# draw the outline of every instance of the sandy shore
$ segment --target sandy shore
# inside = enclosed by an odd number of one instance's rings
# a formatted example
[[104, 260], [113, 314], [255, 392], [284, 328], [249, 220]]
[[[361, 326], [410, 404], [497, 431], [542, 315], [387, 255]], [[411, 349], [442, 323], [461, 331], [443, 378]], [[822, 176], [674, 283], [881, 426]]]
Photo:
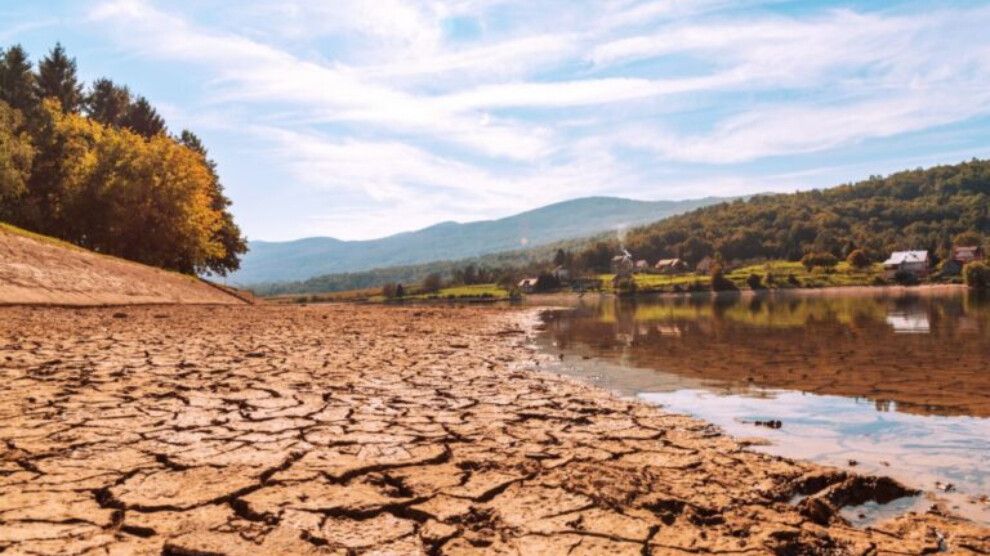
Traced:
[[851, 527], [837, 514], [838, 507], [905, 493], [897, 483], [755, 453], [698, 420], [669, 414], [539, 370], [539, 359], [528, 347], [525, 313], [494, 308], [340, 307], [132, 307], [125, 309], [0, 308], [0, 441], [0, 553], [183, 554], [454, 554], [469, 553], [552, 554], [655, 554], [704, 553], [853, 554], [990, 551], [990, 531], [938, 512], [908, 515], [864, 530]]

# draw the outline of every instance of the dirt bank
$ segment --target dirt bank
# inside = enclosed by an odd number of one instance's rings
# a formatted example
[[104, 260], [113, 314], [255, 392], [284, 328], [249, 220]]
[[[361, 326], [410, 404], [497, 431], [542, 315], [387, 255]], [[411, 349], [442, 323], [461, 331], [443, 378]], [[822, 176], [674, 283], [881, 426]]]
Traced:
[[904, 494], [896, 483], [754, 453], [700, 421], [663, 412], [539, 370], [517, 313], [491, 308], [284, 307], [242, 306], [103, 309], [0, 308], [0, 358], [5, 372], [0, 395], [0, 551], [165, 554], [462, 554], [467, 553], [582, 554], [776, 553], [783, 554], [855, 554], [990, 551], [990, 531], [942, 514], [909, 515], [864, 531], [847, 525], [836, 513], [837, 507]]
[[91, 252], [40, 236], [34, 236], [0, 225], [0, 304], [81, 305], [114, 305], [180, 303], [203, 304], [238, 304], [244, 302], [222, 290], [194, 278]]

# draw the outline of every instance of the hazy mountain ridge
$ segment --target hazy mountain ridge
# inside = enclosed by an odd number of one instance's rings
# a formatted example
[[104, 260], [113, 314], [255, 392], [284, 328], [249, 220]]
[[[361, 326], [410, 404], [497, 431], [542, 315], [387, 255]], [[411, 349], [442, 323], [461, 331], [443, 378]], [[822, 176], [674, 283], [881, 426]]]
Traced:
[[642, 201], [611, 197], [588, 197], [557, 203], [501, 219], [465, 223], [443, 222], [420, 230], [402, 233], [374, 240], [344, 241], [327, 237], [314, 237], [286, 242], [252, 241], [249, 245], [250, 249], [241, 262], [241, 270], [231, 275], [230, 281], [237, 284], [254, 284], [304, 280], [320, 275], [357, 272], [387, 267], [415, 265], [437, 261], [462, 259], [544, 245], [565, 240], [590, 236], [624, 226], [632, 227], [728, 200], [715, 197], [682, 201]]

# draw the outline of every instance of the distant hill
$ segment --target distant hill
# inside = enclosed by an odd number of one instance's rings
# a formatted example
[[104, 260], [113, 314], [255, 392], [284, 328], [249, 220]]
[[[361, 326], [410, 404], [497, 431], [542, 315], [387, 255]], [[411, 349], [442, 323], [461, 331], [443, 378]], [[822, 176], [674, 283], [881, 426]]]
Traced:
[[435, 261], [461, 259], [543, 245], [565, 240], [584, 237], [619, 228], [637, 226], [727, 200], [714, 197], [683, 201], [641, 201], [610, 197], [589, 197], [557, 203], [502, 219], [467, 223], [445, 222], [416, 231], [365, 241], [343, 241], [326, 237], [315, 237], [286, 242], [252, 241], [241, 262], [241, 269], [228, 278], [232, 283], [244, 285], [303, 280], [321, 275], [358, 272], [372, 269], [423, 264]]
[[76, 306], [154, 304], [240, 304], [245, 302], [243, 294], [234, 294], [192, 276], [176, 273], [97, 253], [45, 236], [31, 233], [0, 222], [0, 305], [72, 305]]
[[[939, 259], [947, 256], [957, 235], [967, 233], [972, 241], [985, 241], [990, 231], [990, 161], [975, 159], [958, 164], [898, 172], [885, 177], [873, 176], [860, 182], [824, 189], [785, 194], [759, 195], [749, 199], [707, 207], [630, 230], [624, 244], [636, 257], [649, 260], [677, 256], [692, 263], [705, 256], [719, 254], [725, 260], [798, 259], [808, 252], [825, 252], [844, 258], [852, 249], [862, 249], [874, 261], [884, 260], [892, 251], [926, 249]], [[587, 269], [606, 269], [613, 250], [590, 248], [577, 255]]]

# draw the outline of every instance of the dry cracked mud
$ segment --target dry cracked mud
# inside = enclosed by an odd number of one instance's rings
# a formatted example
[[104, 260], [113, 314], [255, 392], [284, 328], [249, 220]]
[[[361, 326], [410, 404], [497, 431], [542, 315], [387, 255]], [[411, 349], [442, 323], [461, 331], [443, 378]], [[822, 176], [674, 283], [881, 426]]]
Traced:
[[908, 493], [893, 481], [755, 453], [703, 422], [618, 398], [580, 383], [539, 370], [539, 357], [528, 347], [526, 314], [495, 309], [332, 306], [290, 307], [236, 307], [134, 307], [111, 309], [2, 308], [0, 323], [0, 552], [7, 554], [492, 554], [911, 554], [942, 551], [986, 554], [990, 549], [990, 531], [939, 511], [906, 515], [862, 530], [849, 525], [837, 509], [871, 500], [885, 501]]

